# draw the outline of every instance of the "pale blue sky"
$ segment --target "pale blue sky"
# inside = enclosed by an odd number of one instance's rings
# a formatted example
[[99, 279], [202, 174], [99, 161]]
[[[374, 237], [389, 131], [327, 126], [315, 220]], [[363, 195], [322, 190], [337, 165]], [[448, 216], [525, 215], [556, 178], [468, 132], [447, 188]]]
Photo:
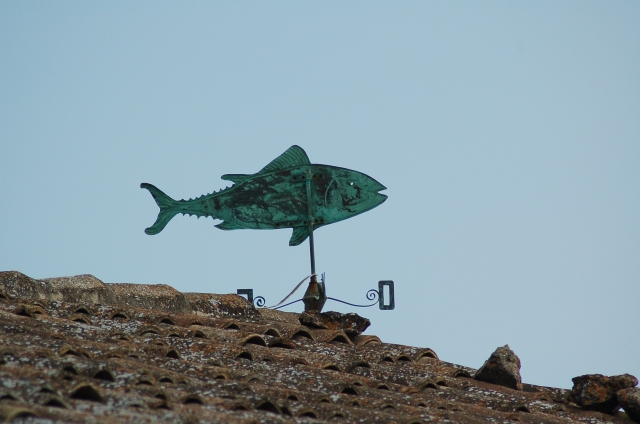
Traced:
[[521, 358], [524, 382], [570, 388], [572, 377], [587, 373], [640, 375], [640, 38], [640, 2], [188, 2], [1, 2], [0, 7], [0, 270], [17, 270], [35, 278], [91, 273], [106, 282], [166, 283], [182, 291], [225, 293], [248, 287], [275, 304], [308, 272], [308, 244], [289, 248], [290, 231], [219, 231], [212, 220], [178, 216], [156, 237], [143, 234], [156, 218], [157, 206], [139, 184], [148, 181], [175, 198], [191, 198], [226, 186], [222, 173], [254, 173], [293, 144], [303, 146], [312, 161], [351, 168], [368, 174], [387, 186], [388, 202], [366, 214], [316, 231], [317, 270], [327, 272], [328, 295], [357, 303], [383, 278], [396, 281], [396, 311], [358, 310], [329, 301], [325, 310], [355, 311], [373, 320], [368, 333], [379, 335], [384, 341], [433, 348], [442, 360], [478, 368], [495, 348], [508, 343]]

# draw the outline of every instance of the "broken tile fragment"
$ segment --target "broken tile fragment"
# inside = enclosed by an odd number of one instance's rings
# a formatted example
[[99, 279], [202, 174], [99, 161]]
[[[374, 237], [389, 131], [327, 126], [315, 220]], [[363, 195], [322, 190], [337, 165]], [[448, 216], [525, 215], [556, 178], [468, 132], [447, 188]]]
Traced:
[[618, 401], [617, 394], [620, 390], [635, 387], [638, 383], [637, 377], [627, 374], [609, 377], [599, 374], [589, 374], [576, 377], [572, 379], [574, 384], [570, 396], [570, 400], [585, 409], [597, 411], [609, 414], [613, 414], [620, 409], [620, 405]]
[[617, 396], [618, 402], [622, 407], [629, 418], [636, 422], [640, 422], [640, 388], [629, 388], [618, 391]]
[[482, 381], [507, 387], [517, 390], [523, 390], [520, 372], [521, 362], [517, 355], [506, 345], [496, 349], [490, 357], [478, 371], [475, 376], [476, 379]]
[[364, 332], [371, 324], [369, 319], [362, 317], [355, 313], [348, 313], [346, 314], [332, 311], [320, 313], [307, 311], [300, 314], [299, 320], [301, 324], [308, 327], [332, 330], [342, 330], [352, 339]]

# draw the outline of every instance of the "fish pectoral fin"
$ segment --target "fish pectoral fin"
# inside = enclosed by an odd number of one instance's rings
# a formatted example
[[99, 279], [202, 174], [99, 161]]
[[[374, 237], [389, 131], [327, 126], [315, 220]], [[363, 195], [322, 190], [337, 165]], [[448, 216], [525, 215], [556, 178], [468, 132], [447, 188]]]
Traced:
[[272, 172], [289, 168], [311, 164], [306, 152], [299, 146], [293, 145], [282, 154], [272, 161], [257, 173], [259, 174]]
[[228, 230], [241, 229], [246, 228], [232, 221], [223, 221], [223, 222], [217, 225], [214, 226], [222, 230]]
[[289, 243], [290, 246], [295, 246], [299, 245], [307, 239], [309, 235], [309, 231], [307, 227], [297, 227], [292, 230], [294, 231], [293, 232]]
[[240, 183], [247, 179], [251, 177], [253, 175], [245, 174], [226, 174], [222, 176], [221, 177], [222, 180], [231, 181], [234, 183]]

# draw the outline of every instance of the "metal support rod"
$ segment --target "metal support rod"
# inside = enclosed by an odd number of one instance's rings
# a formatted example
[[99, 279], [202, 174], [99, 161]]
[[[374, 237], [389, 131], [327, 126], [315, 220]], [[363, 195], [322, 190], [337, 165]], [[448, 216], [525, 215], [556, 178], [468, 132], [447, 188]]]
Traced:
[[311, 186], [312, 178], [311, 169], [308, 169], [307, 172], [306, 185], [306, 189], [308, 209], [308, 218], [309, 238], [310, 256], [311, 268], [312, 280], [315, 281], [316, 280], [315, 276], [316, 272], [315, 267], [314, 241], [313, 234], [314, 219], [313, 214], [313, 202]]
[[303, 298], [303, 301], [305, 305], [305, 311], [321, 312], [323, 306], [326, 301], [326, 296], [324, 282], [318, 283], [316, 274], [313, 231], [314, 224], [313, 205], [312, 179], [313, 177], [312, 171], [309, 167], [306, 172], [306, 189], [308, 209], [308, 217], [307, 217], [309, 236], [310, 255], [311, 265], [311, 280]]

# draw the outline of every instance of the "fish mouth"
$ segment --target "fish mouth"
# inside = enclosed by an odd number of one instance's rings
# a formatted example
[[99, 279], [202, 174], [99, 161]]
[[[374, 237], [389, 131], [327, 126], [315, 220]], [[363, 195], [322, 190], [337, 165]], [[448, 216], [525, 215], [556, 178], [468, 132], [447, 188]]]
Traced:
[[381, 184], [376, 181], [377, 185], [373, 188], [377, 196], [379, 203], [380, 204], [384, 202], [389, 197], [385, 194], [379, 192], [388, 189], [383, 185]]

